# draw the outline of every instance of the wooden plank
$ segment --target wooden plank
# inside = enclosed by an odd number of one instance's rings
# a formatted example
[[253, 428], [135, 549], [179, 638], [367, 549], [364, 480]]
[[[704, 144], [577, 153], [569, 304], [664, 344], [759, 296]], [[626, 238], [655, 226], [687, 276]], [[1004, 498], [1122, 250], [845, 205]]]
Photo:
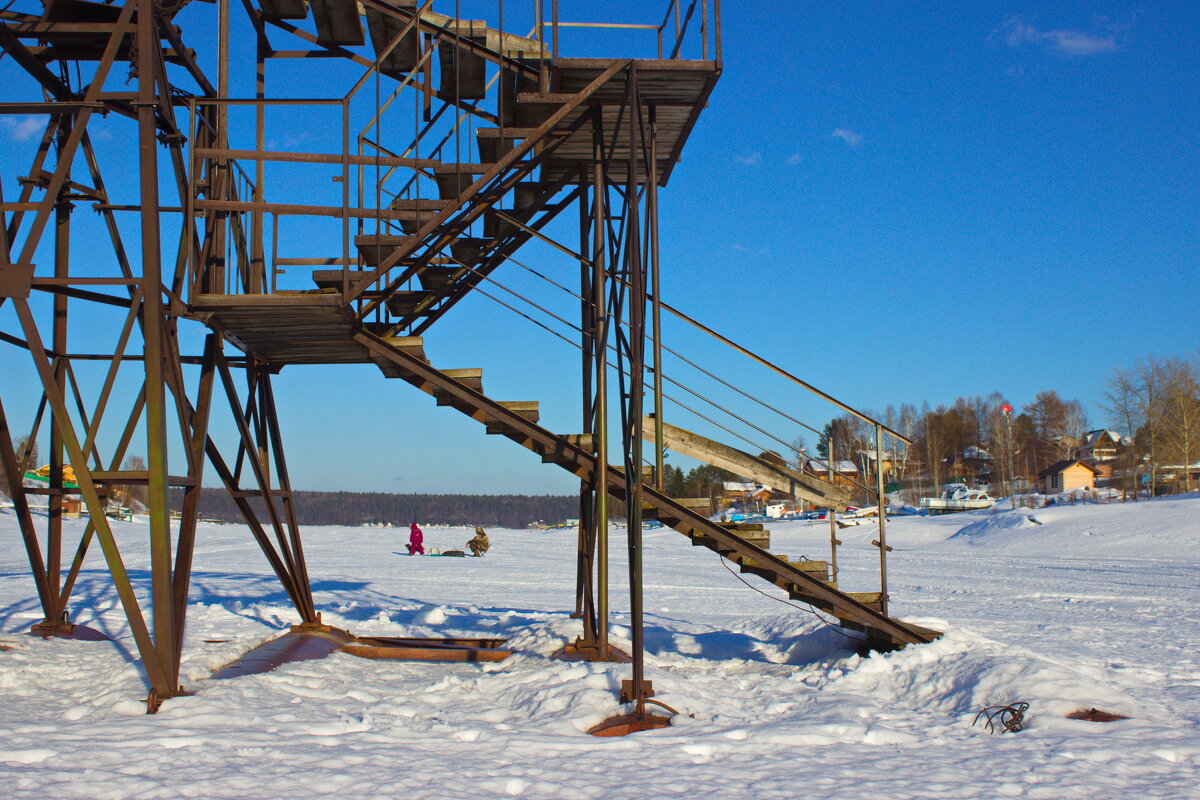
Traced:
[[[401, 78], [415, 67], [419, 60], [419, 31], [414, 24], [399, 42], [380, 62], [380, 71], [395, 78]], [[373, 6], [365, 6], [365, 13], [373, 49], [377, 58], [406, 27], [407, 22], [404, 18], [387, 14]], [[402, 9], [415, 11], [417, 0], [391, 0], [392, 4]]]
[[[729, 471], [779, 491], [788, 492], [793, 486], [797, 496], [825, 507], [832, 506], [843, 511], [850, 499], [849, 491], [808, 474], [779, 465], [667, 423], [662, 423], [663, 441], [667, 448], [709, 464]], [[643, 438], [651, 442], [655, 441], [655, 421], [652, 415], [643, 417]]]
[[341, 647], [339, 651], [360, 657], [372, 659], [392, 659], [422, 661], [455, 662], [497, 662], [502, 661], [511, 655], [511, 651], [490, 648], [423, 646], [416, 644], [405, 646], [379, 646], [363, 644], [349, 644]]
[[361, 46], [365, 40], [356, 0], [311, 0], [311, 6], [317, 31], [317, 40], [319, 44], [337, 46]]
[[308, 0], [260, 0], [260, 6], [264, 19], [271, 20], [281, 20], [286, 19], [297, 20], [306, 19], [308, 12]]
[[[313, 281], [318, 287], [325, 288], [339, 289], [342, 284], [343, 270], [313, 270]], [[349, 279], [352, 284], [356, 281], [366, 277], [369, 273], [365, 271], [351, 270], [349, 273]]]
[[461, 368], [459, 369], [445, 369], [441, 370], [442, 373], [464, 385], [471, 387], [476, 391], [481, 391], [483, 368]]

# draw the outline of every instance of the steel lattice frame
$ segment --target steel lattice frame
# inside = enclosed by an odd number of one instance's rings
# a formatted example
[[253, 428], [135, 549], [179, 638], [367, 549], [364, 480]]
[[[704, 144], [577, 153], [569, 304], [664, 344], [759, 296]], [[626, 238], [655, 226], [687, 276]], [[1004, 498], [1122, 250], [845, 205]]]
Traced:
[[[506, 34], [500, 35], [499, 53], [462, 32], [464, 23], [427, 18], [411, 4], [363, 0], [366, 9], [393, 19], [393, 39], [374, 61], [242, 2], [257, 41], [257, 147], [249, 152], [229, 148], [229, 0], [219, 1], [215, 83], [173, 19], [184, 3], [155, 2], [153, 14], [139, 14], [137, 0], [112, 5], [46, 0], [42, 14], [0, 11], [0, 48], [35, 81], [42, 99], [0, 102], [0, 114], [45, 115], [48, 120], [16, 201], [0, 203], [0, 305], [12, 308], [18, 330], [0, 333], [6, 344], [28, 351], [42, 395], [29, 441], [45, 422], [50, 432], [50, 481], [46, 490], [23, 487], [28, 452], [20, 452], [0, 402], [0, 463], [11, 491], [44, 619], [33, 628], [43, 635], [84, 635], [68, 618], [69, 601], [90, 543], [99, 542], [150, 685], [149, 709], [180, 693], [179, 672], [201, 489], [209, 466], [240, 511], [295, 608], [301, 627], [319, 628], [295, 512], [270, 376], [282, 366], [235, 342], [193, 302], [204, 294], [271, 295], [275, 276], [267, 267], [264, 215], [305, 212], [304, 207], [265, 203], [263, 192], [265, 63], [275, 57], [335, 56], [367, 69], [343, 106], [406, 35], [423, 37], [422, 59], [403, 82], [425, 95], [426, 132], [447, 109], [486, 118], [476, 102], [432, 90], [431, 54], [448, 44], [454, 55], [455, 82], [463, 54], [477, 54], [513, 74], [514, 93], [527, 83], [546, 93], [549, 58], [539, 31], [535, 64], [508, 54]], [[636, 61], [614, 60], [487, 169], [474, 170], [456, 205], [421, 217], [400, 246], [365, 271], [353, 272], [350, 249], [352, 218], [402, 219], [403, 202], [369, 212], [351, 202], [350, 168], [368, 163], [421, 170], [420, 159], [386, 153], [354, 157], [343, 138], [343, 186], [340, 296], [361, 327], [379, 335], [420, 335], [570, 204], [579, 208], [580, 309], [583, 425], [596, 465], [581, 484], [577, 608], [585, 630], [577, 647], [590, 658], [609, 659], [606, 461], [610, 446], [624, 453], [634, 639], [633, 698], [643, 710], [640, 538], [643, 382], [648, 307], [657, 332], [657, 187], [679, 153], [659, 154], [655, 106], [641, 99]], [[525, 218], [497, 215], [507, 232], [473, 265], [445, 257], [446, 248], [552, 157], [560, 144], [590, 125], [593, 151], [572, 169], [543, 186], [537, 212]], [[114, 486], [147, 486], [151, 575], [148, 610], [138, 600], [104, 509]], [[136, 131], [138, 203], [121, 206], [111, 198], [104, 180], [115, 168], [99, 158], [88, 128], [98, 113], [126, 118]], [[115, 269], [103, 276], [84, 275], [72, 263], [72, 218], [80, 202], [90, 202], [103, 220]], [[456, 270], [456, 284], [425, 313], [382, 314], [384, 305], [439, 258]], [[81, 352], [72, 301], [122, 313], [116, 346], [109, 352]], [[102, 455], [98, 435], [126, 363], [136, 365], [139, 388], [115, 448]], [[64, 499], [79, 494], [91, 517], [64, 573]], [[107, 371], [95, 404], [88, 408], [72, 365], [84, 361], [107, 361]], [[237, 453], [221, 452], [209, 425], [216, 402], [227, 402], [235, 427]], [[623, 88], [615, 127], [589, 97], [618, 77]], [[164, 218], [183, 211], [172, 269], [163, 259]], [[28, 502], [36, 492], [48, 495], [49, 514], [44, 552]], [[266, 33], [270, 26], [317, 47], [303, 52], [274, 50]], [[609, 424], [610, 345], [616, 348], [620, 425]], [[207, 324], [200, 353], [182, 353], [181, 326]], [[143, 435], [148, 462], [143, 472], [121, 468], [138, 435]], [[677, 42], [686, 34], [696, 2], [683, 15], [676, 1], [659, 29], [660, 45], [673, 6]], [[140, 242], [127, 244], [116, 216], [123, 211], [137, 215]], [[720, 72], [718, 4], [717, 65], [683, 130], [680, 146]], [[168, 441], [182, 441], [184, 471], [169, 472]], [[183, 491], [177, 532], [172, 536], [168, 490]], [[233, 166], [238, 155], [255, 162], [255, 180], [239, 180]], [[127, 63], [135, 91], [111, 87], [117, 66]], [[40, 293], [52, 298], [48, 325], [30, 303]], [[173, 69], [199, 87], [199, 93], [182, 92], [172, 80]], [[81, 61], [95, 66], [86, 83], [69, 79]], [[37, 254], [53, 253], [53, 270], [34, 266]], [[503, 88], [496, 106], [502, 141], [505, 121]], [[704, 4], [704, 58], [708, 60], [708, 4]], [[66, 465], [73, 466], [77, 487], [66, 485]], [[554, 57], [558, 44], [557, 6], [554, 2]], [[129, 352], [136, 333], [143, 343], [140, 352]], [[198, 371], [189, 385], [184, 366]]]

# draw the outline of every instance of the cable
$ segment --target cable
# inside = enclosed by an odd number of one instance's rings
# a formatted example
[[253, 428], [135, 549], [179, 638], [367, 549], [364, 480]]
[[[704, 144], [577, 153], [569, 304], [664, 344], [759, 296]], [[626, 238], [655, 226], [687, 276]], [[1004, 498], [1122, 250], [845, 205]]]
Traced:
[[858, 642], [866, 642], [867, 638], [861, 638], [848, 634], [839, 627], [832, 624], [823, 617], [810, 605], [800, 605], [769, 594], [754, 586], [744, 579], [740, 574], [733, 571], [729, 566], [725, 557], [717, 553], [722, 565], [735, 577], [748, 587], [762, 595], [776, 601], [811, 613], [827, 627], [848, 639]]

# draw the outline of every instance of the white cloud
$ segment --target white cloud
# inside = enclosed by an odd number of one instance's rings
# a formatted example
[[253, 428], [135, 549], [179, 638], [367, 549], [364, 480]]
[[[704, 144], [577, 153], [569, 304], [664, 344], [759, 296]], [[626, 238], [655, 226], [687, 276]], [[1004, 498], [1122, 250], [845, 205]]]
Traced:
[[1017, 48], [1028, 43], [1052, 49], [1065, 54], [1075, 56], [1089, 56], [1110, 52], [1118, 48], [1113, 35], [1099, 35], [1075, 30], [1063, 29], [1042, 31], [1019, 16], [1013, 16], [1006, 19], [999, 32], [1006, 44]]
[[753, 151], [746, 154], [735, 156], [734, 160], [740, 164], [751, 166], [758, 165], [761, 161], [762, 157], [760, 152]]
[[852, 148], [858, 148], [863, 140], [863, 136], [847, 128], [835, 128], [829, 136], [840, 139]]
[[26, 116], [15, 119], [6, 116], [2, 121], [10, 139], [19, 142], [28, 141], [44, 131], [45, 125], [40, 118], [32, 116]]
[[802, 163], [802, 156], [798, 153], [794, 153], [786, 159], [786, 164], [791, 165], [796, 165]]

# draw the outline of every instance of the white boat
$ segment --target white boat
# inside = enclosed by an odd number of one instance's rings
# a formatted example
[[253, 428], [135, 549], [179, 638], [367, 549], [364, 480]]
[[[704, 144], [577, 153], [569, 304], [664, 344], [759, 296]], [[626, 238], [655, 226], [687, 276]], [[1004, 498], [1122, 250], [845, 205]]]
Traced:
[[941, 496], [934, 498], [921, 498], [921, 506], [933, 514], [958, 512], [963, 511], [989, 508], [994, 505], [995, 499], [991, 497], [983, 489], [973, 489], [961, 483], [943, 485]]

